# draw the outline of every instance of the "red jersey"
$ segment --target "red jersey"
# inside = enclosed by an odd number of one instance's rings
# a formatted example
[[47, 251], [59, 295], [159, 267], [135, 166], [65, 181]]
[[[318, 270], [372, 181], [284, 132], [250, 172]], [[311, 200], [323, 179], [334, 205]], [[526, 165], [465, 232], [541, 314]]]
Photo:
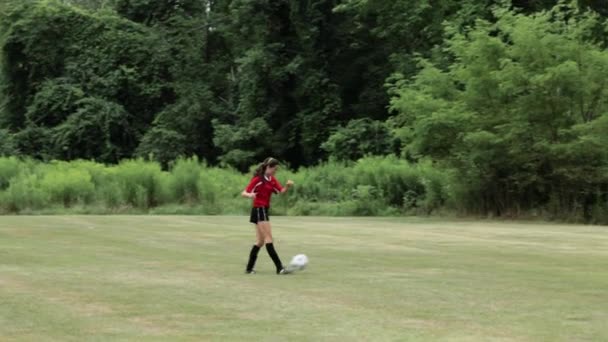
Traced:
[[253, 207], [270, 207], [270, 200], [273, 193], [278, 193], [283, 191], [283, 187], [279, 182], [274, 176], [267, 177], [267, 176], [260, 177], [254, 176], [247, 187], [246, 187], [245, 191], [249, 193], [256, 193], [256, 196], [253, 201]]

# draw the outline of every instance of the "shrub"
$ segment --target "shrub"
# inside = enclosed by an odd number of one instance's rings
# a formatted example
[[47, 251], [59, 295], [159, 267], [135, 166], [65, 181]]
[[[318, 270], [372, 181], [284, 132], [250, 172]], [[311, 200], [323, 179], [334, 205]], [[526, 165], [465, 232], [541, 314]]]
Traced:
[[241, 174], [231, 169], [224, 169], [204, 167], [200, 172], [197, 186], [201, 205], [204, 213], [211, 214], [223, 213], [230, 214], [246, 213], [251, 202], [240, 197], [240, 193], [248, 181], [248, 177]]
[[18, 175], [20, 171], [21, 163], [17, 158], [13, 157], [6, 157], [4, 158], [0, 157], [0, 191], [5, 189], [9, 186], [11, 179]]
[[354, 167], [355, 181], [357, 184], [370, 185], [376, 187], [381, 193], [386, 204], [398, 207], [403, 207], [404, 203], [404, 195], [407, 194], [412, 198], [412, 205], [416, 206], [416, 201], [423, 196], [425, 190], [418, 171], [415, 167], [410, 164], [395, 157], [382, 158], [380, 157], [361, 159]]
[[123, 198], [123, 203], [141, 209], [148, 209], [164, 203], [167, 175], [161, 171], [160, 165], [155, 162], [147, 162], [141, 159], [131, 160], [122, 162], [114, 168], [113, 177], [120, 188]]
[[68, 208], [74, 204], [89, 204], [94, 197], [95, 187], [91, 180], [91, 176], [86, 170], [68, 167], [64, 164], [55, 165], [51, 164], [48, 170], [44, 172], [39, 185], [40, 191], [53, 203], [59, 203]]
[[172, 199], [180, 203], [191, 203], [199, 201], [199, 193], [198, 184], [202, 167], [201, 163], [199, 161], [195, 156], [194, 158], [185, 159], [181, 158], [176, 161], [170, 173], [169, 190]]
[[7, 212], [19, 212], [26, 209], [41, 209], [50, 204], [47, 197], [41, 189], [37, 175], [30, 173], [23, 173], [11, 180], [10, 186], [0, 195], [0, 204]]
[[[108, 166], [90, 161], [57, 162], [43, 163], [28, 159], [22, 160], [14, 158], [0, 158], [0, 206], [3, 212], [17, 212], [25, 210], [53, 212], [61, 207], [80, 213], [134, 212], [206, 214], [246, 214], [252, 202], [240, 197], [240, 193], [252, 176], [229, 168], [210, 167], [196, 158], [178, 159], [167, 173], [158, 163], [140, 159], [124, 161], [117, 165]], [[282, 170], [278, 176], [282, 183], [291, 178], [297, 185], [287, 194], [274, 197], [272, 215], [322, 215], [335, 216], [392, 215], [403, 213], [428, 213], [453, 203], [455, 177], [429, 163], [411, 164], [396, 157], [368, 157], [354, 163], [332, 161], [296, 171]]]

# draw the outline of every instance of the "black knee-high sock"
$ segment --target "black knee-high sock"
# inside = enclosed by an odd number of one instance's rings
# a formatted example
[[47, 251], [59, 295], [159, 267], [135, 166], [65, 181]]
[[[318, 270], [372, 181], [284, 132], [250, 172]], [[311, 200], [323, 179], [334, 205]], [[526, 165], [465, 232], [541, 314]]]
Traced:
[[249, 259], [246, 270], [248, 271], [252, 271], [255, 265], [257, 259], [258, 253], [261, 247], [258, 246], [254, 244], [250, 252]]
[[283, 267], [281, 261], [273, 245], [273, 243], [267, 243], [266, 246], [267, 251], [269, 255], [273, 261], [276, 267], [277, 271], [278, 274]]

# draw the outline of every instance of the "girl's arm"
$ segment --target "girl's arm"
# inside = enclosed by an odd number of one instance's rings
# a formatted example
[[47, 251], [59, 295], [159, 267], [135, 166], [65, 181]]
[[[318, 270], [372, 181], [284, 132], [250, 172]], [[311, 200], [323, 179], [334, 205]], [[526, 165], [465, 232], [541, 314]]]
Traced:
[[259, 183], [259, 178], [256, 176], [251, 179], [251, 180], [247, 187], [245, 188], [241, 194], [242, 197], [249, 198], [254, 198], [256, 195], [255, 189]]
[[242, 197], [249, 198], [254, 198], [256, 195], [256, 193], [252, 192], [247, 192], [245, 189], [241, 194]]
[[286, 183], [285, 187], [282, 188], [280, 192], [280, 193], [284, 193], [288, 191], [288, 189], [294, 185], [294, 182], [292, 180], [288, 180]]

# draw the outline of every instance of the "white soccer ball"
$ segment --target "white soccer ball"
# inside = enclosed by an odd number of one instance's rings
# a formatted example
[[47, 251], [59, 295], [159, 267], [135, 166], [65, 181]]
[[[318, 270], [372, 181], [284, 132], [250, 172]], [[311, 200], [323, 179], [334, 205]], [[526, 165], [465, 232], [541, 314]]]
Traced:
[[303, 254], [298, 254], [291, 259], [289, 266], [290, 270], [301, 270], [305, 269], [308, 264], [309, 261], [307, 256]]

